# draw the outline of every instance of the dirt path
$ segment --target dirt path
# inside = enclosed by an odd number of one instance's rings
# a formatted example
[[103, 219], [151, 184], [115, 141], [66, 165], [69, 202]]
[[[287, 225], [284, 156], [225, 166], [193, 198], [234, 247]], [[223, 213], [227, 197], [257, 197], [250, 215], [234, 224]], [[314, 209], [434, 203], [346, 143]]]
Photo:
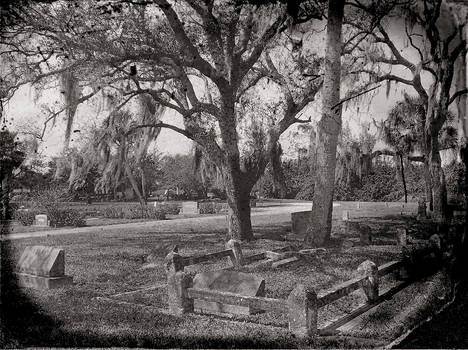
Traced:
[[[174, 232], [175, 233], [211, 233], [218, 230], [226, 230], [227, 224], [225, 215], [211, 215], [188, 218], [178, 218], [169, 220], [128, 223], [99, 226], [94, 226], [75, 228], [65, 228], [50, 230], [43, 230], [35, 232], [14, 233], [14, 226], [12, 233], [2, 236], [1, 239], [10, 239], [10, 240], [44, 236], [91, 233], [110, 233], [116, 230], [124, 230], [128, 233]], [[343, 210], [349, 210], [349, 218], [368, 216], [374, 216], [378, 217], [388, 214], [398, 214], [402, 211], [407, 211], [414, 212], [417, 204], [413, 203], [406, 204], [395, 202], [391, 203], [373, 202], [334, 202], [333, 219], [341, 219]], [[283, 203], [270, 203], [269, 206], [252, 208], [252, 222], [253, 226], [268, 226], [282, 223], [286, 224], [290, 222], [292, 212], [311, 210], [312, 202], [308, 201], [300, 201], [292, 202], [288, 201]]]
[[[75, 228], [66, 228], [50, 230], [44, 230], [36, 232], [15, 233], [11, 233], [2, 237], [2, 239], [8, 239], [12, 240], [17, 239], [58, 235], [89, 233], [105, 233], [117, 230], [125, 230], [129, 233], [158, 232], [162, 231], [167, 232], [188, 233], [195, 232], [199, 233], [208, 232], [212, 232], [218, 229], [225, 230], [227, 226], [225, 215], [215, 215], [187, 218], [179, 218], [170, 220], [152, 221], [118, 224], [102, 226], [95, 226]], [[288, 203], [284, 205], [278, 205], [267, 207], [252, 208], [252, 224], [255, 226], [261, 226], [289, 222], [291, 212], [306, 210], [310, 210], [311, 204], [306, 202], [301, 202], [297, 203]]]

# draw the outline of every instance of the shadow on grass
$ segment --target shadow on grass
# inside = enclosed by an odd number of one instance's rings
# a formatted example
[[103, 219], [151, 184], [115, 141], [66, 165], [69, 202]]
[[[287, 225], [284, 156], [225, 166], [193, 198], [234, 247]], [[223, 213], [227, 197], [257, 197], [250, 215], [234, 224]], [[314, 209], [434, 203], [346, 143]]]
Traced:
[[2, 335], [1, 339], [2, 347], [14, 347], [23, 346], [28, 343], [27, 339], [35, 339], [39, 340], [43, 338], [45, 334], [51, 334], [56, 328], [60, 327], [60, 323], [44, 313], [41, 308], [34, 304], [24, 292], [18, 287], [17, 280], [13, 272], [11, 256], [12, 256], [12, 249], [9, 241], [1, 240], [1, 327]]

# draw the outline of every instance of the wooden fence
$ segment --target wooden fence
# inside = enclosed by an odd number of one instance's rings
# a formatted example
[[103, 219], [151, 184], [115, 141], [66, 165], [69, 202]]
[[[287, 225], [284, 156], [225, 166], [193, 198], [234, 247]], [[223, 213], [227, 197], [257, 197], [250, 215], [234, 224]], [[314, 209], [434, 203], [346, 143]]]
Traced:
[[[286, 313], [288, 317], [289, 330], [299, 337], [303, 338], [318, 334], [317, 323], [317, 313], [319, 308], [327, 305], [357, 290], [362, 288], [367, 298], [367, 304], [353, 311], [347, 316], [326, 327], [326, 330], [335, 329], [383, 301], [383, 295], [379, 295], [379, 279], [384, 276], [396, 270], [401, 269], [405, 270], [405, 261], [394, 261], [378, 266], [370, 260], [364, 261], [357, 269], [357, 276], [328, 290], [317, 294], [313, 288], [299, 284], [293, 289], [287, 299], [278, 299], [263, 297], [245, 296], [228, 292], [194, 288], [191, 276], [184, 272], [183, 267], [192, 264], [215, 258], [230, 256], [233, 261], [234, 265], [241, 265], [247, 262], [265, 258], [266, 253], [262, 253], [243, 259], [239, 242], [231, 241], [228, 244], [229, 249], [199, 257], [182, 257], [176, 252], [171, 252], [166, 258], [166, 269], [168, 281], [169, 307], [170, 312], [177, 315], [194, 312], [193, 301], [194, 299], [248, 307], [268, 311], [277, 311]], [[430, 242], [419, 251], [429, 255], [437, 245]], [[410, 283], [404, 282], [385, 293], [385, 297], [397, 292]], [[403, 247], [404, 252], [408, 252], [407, 248]]]

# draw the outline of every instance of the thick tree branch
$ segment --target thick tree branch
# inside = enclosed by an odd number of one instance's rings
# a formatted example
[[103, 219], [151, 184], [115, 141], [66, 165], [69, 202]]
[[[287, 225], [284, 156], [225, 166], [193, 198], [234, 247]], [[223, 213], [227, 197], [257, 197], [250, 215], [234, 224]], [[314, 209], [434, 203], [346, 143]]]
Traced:
[[468, 93], [468, 89], [464, 89], [456, 92], [450, 97], [449, 102], [448, 104], [451, 105], [457, 98], [462, 96]]

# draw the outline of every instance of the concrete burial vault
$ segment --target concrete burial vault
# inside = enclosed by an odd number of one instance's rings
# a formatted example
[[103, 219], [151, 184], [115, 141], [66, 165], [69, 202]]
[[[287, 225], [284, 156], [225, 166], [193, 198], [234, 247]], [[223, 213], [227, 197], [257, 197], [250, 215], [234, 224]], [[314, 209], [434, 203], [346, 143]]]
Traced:
[[27, 246], [23, 252], [18, 262], [16, 274], [19, 286], [24, 287], [38, 289], [53, 289], [72, 284], [72, 276], [65, 276], [65, 253], [63, 249], [47, 246]]
[[[194, 277], [193, 284], [193, 288], [214, 290], [218, 291], [234, 293], [246, 296], [254, 296], [265, 297], [265, 280], [251, 274], [232, 271], [220, 270], [222, 271], [214, 271], [199, 273]], [[194, 311], [198, 312], [209, 313], [213, 312], [217, 313], [246, 314], [246, 315], [258, 313], [259, 311], [247, 306], [233, 305], [194, 299]]]

